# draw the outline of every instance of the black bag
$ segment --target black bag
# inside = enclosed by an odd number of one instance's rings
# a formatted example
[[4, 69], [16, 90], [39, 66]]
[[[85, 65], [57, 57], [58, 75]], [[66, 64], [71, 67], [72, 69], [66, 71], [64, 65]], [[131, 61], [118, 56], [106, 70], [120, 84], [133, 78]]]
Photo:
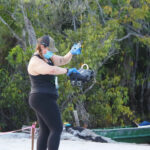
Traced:
[[[74, 86], [82, 86], [86, 83], [90, 82], [94, 77], [94, 71], [89, 69], [89, 68], [87, 64], [83, 64], [79, 70], [78, 69], [79, 73], [73, 73], [69, 76], [70, 78], [71, 84]], [[84, 66], [88, 67], [86, 68], [88, 69], [83, 69]]]

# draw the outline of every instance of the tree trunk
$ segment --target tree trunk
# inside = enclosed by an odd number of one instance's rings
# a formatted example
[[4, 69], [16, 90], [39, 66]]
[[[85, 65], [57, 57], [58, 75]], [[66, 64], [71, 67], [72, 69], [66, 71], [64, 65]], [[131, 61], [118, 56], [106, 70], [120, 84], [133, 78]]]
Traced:
[[21, 4], [21, 8], [24, 19], [25, 26], [28, 34], [28, 41], [29, 45], [33, 48], [35, 48], [36, 44], [36, 35], [33, 27], [32, 24], [28, 18], [24, 11], [24, 5], [22, 1]]
[[79, 118], [82, 118], [80, 119], [83, 123], [83, 126], [86, 127], [88, 127], [89, 123], [89, 112], [88, 114], [85, 108], [84, 103], [80, 101], [78, 101], [76, 105], [77, 113], [78, 111]]
[[[148, 79], [150, 76], [150, 60], [147, 66], [146, 73], [146, 84], [144, 96], [144, 100], [145, 102], [144, 103], [146, 110], [145, 112], [148, 114], [150, 113], [150, 81]], [[149, 59], [150, 57], [150, 48], [147, 48], [148, 52], [147, 50], [147, 59]]]
[[[130, 104], [132, 109], [134, 110], [138, 109], [135, 107], [137, 106], [136, 91], [135, 86], [136, 88], [136, 76], [137, 66], [139, 55], [139, 45], [137, 42], [136, 47], [135, 59], [133, 58], [131, 58], [130, 62], [128, 62], [132, 64], [133, 62], [133, 66], [131, 72], [131, 79], [129, 84], [130, 90], [130, 95], [129, 93], [130, 97]], [[134, 49], [133, 44], [131, 43], [132, 41], [130, 37], [129, 39], [129, 43], [131, 47], [131, 49]]]
[[74, 31], [78, 30], [77, 29], [76, 24], [76, 19], [74, 15], [73, 17], [73, 23]]
[[97, 4], [99, 9], [99, 13], [102, 21], [102, 25], [105, 25], [105, 21], [103, 11], [101, 6], [99, 2], [97, 1], [99, 0], [95, 0]]

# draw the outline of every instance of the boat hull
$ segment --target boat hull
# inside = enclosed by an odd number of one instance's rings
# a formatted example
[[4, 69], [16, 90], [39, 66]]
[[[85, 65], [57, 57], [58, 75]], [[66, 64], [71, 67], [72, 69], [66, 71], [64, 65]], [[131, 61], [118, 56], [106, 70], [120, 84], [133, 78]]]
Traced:
[[125, 128], [109, 129], [93, 129], [94, 132], [99, 135], [102, 136], [111, 138], [111, 139], [119, 142], [136, 143], [149, 143], [150, 145], [150, 127], [148, 128], [140, 128], [134, 127], [136, 128]]

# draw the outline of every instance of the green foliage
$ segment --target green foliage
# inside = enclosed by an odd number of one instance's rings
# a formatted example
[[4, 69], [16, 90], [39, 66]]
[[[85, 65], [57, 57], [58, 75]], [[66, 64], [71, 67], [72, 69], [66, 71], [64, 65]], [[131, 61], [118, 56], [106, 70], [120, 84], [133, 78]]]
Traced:
[[31, 49], [30, 51], [28, 50], [24, 52], [19, 46], [17, 46], [11, 50], [8, 55], [7, 59], [9, 63], [15, 71], [11, 74], [5, 69], [1, 68], [0, 71], [0, 77], [1, 81], [0, 92], [1, 90], [0, 97], [1, 97], [0, 102], [1, 115], [6, 114], [1, 117], [0, 121], [0, 125], [3, 130], [7, 128], [7, 124], [8, 122], [11, 127], [16, 129], [21, 127], [23, 123], [24, 124], [29, 122], [27, 122], [31, 116], [31, 118], [33, 117], [28, 114], [32, 112], [31, 111], [28, 104], [28, 96], [30, 88], [29, 78], [28, 78], [26, 69], [26, 64], [29, 59], [31, 56]]
[[9, 64], [14, 68], [16, 68], [21, 65], [24, 66], [22, 65], [26, 65], [32, 55], [34, 51], [35, 50], [30, 49], [32, 48], [27, 48], [26, 51], [23, 51], [22, 47], [21, 49], [20, 46], [17, 45], [16, 47], [12, 48], [9, 52], [8, 56], [6, 58]]
[[[85, 103], [85, 108], [90, 115], [90, 123], [91, 127], [105, 127], [119, 125], [123, 126], [130, 123], [134, 119], [140, 120], [140, 117], [145, 118], [149, 115], [148, 103], [147, 96], [149, 92], [148, 86], [149, 82], [149, 63], [150, 33], [149, 29], [150, 23], [150, 4], [149, 0], [141, 0], [137, 1], [125, 0], [120, 1], [116, 0], [108, 1], [99, 0], [95, 1], [88, 0], [84, 1], [70, 0], [56, 0], [58, 1], [40, 0], [34, 1], [28, 0], [24, 0], [23, 5], [25, 14], [31, 22], [37, 37], [47, 34], [51, 35], [55, 40], [56, 47], [60, 50], [58, 55], [65, 55], [74, 43], [79, 41], [83, 41], [82, 48], [82, 55], [74, 56], [70, 64], [63, 66], [69, 68], [73, 67], [80, 68], [82, 64], [87, 63], [89, 67], [97, 72], [96, 77], [96, 83], [93, 88], [83, 95], [83, 90], [72, 87], [66, 75], [59, 76], [59, 103], [62, 113], [63, 120], [73, 122], [72, 111], [76, 108], [76, 104], [80, 101]], [[0, 15], [8, 25], [7, 25], [0, 20], [0, 39], [1, 43], [0, 48], [0, 79], [1, 83], [0, 88], [0, 116], [0, 126], [4, 129], [20, 127], [22, 123], [29, 123], [32, 119], [34, 115], [29, 115], [30, 111], [27, 102], [30, 85], [27, 73], [27, 64], [34, 51], [28, 45], [28, 35], [25, 28], [24, 20], [20, 5], [22, 1], [14, 0], [1, 0], [0, 11]], [[14, 36], [14, 32], [20, 38], [26, 41], [27, 49], [23, 50], [17, 44], [21, 42]], [[7, 126], [8, 122], [11, 127]], [[137, 118], [135, 114], [139, 114]]]
[[70, 124], [73, 120], [73, 112], [74, 108], [73, 104], [69, 104], [63, 112], [62, 115], [63, 122], [70, 122]]
[[12, 67], [18, 66], [19, 65], [23, 63], [22, 60], [23, 62], [23, 56], [24, 58], [23, 51], [19, 46], [17, 46], [10, 51], [8, 56], [7, 59], [10, 65], [12, 65]]
[[94, 121], [94, 122], [93, 126], [97, 126], [95, 127], [101, 126], [101, 127], [105, 126], [105, 127], [117, 125], [120, 126], [124, 126], [129, 120], [130, 122], [133, 117], [133, 115], [130, 109], [127, 105], [128, 99], [129, 101], [128, 93], [128, 89], [125, 87], [119, 85], [120, 81], [120, 76], [110, 77], [107, 76], [104, 80], [98, 82], [95, 88], [98, 90], [94, 90], [95, 92], [94, 96], [92, 93], [88, 98], [89, 104], [88, 108], [90, 112], [91, 115], [92, 113], [92, 117]]

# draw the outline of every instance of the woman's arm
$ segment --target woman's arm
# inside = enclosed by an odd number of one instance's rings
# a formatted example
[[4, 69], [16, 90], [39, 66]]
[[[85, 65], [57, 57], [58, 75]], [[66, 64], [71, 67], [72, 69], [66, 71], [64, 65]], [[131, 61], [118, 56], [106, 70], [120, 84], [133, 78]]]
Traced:
[[51, 66], [46, 63], [46, 62], [39, 58], [35, 56], [33, 57], [32, 57], [29, 63], [28, 68], [28, 73], [32, 75], [36, 75], [43, 74], [41, 75], [47, 74], [56, 75], [65, 74], [67, 73], [67, 69], [65, 68], [63, 68], [55, 66]]
[[67, 64], [71, 61], [72, 57], [72, 56], [71, 52], [69, 52], [64, 56], [53, 55], [52, 58], [51, 58], [55, 66], [61, 66]]

